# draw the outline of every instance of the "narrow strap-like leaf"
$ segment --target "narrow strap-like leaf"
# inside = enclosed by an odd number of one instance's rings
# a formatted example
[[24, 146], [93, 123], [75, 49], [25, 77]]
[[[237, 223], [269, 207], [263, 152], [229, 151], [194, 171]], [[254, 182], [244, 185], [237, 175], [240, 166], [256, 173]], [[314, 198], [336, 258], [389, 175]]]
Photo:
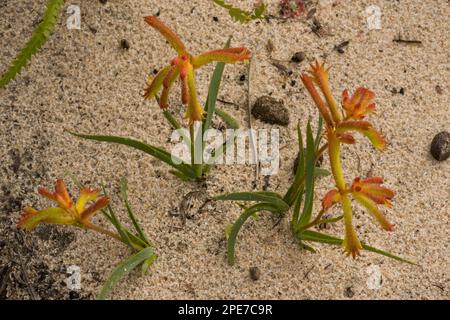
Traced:
[[[309, 230], [306, 230], [298, 234], [300, 240], [310, 241], [335, 245], [342, 245], [343, 240], [339, 238], [318, 232]], [[393, 254], [362, 243], [362, 247], [366, 250], [372, 252], [391, 258], [398, 261], [414, 265], [418, 265], [417, 264], [406, 259], [400, 257]]]
[[[195, 173], [193, 169], [189, 166], [182, 163], [178, 164], [172, 163], [172, 155], [166, 151], [157, 147], [135, 140], [128, 138], [119, 137], [115, 136], [99, 135], [88, 135], [68, 132], [73, 135], [81, 138], [103, 142], [107, 142], [125, 145], [142, 151], [150, 155], [155, 157], [180, 171], [184, 174], [192, 179], [196, 178], [195, 177]], [[173, 158], [178, 161], [182, 162], [182, 160], [175, 157]]]
[[235, 262], [235, 247], [237, 236], [241, 228], [247, 219], [254, 215], [255, 213], [260, 211], [267, 210], [273, 212], [277, 212], [277, 208], [271, 204], [267, 203], [258, 203], [246, 209], [240, 216], [233, 225], [229, 231], [228, 235], [227, 250], [228, 263], [231, 267]]
[[152, 247], [146, 247], [137, 253], [129, 257], [120, 263], [113, 271], [105, 283], [100, 293], [97, 298], [100, 300], [104, 300], [107, 299], [112, 289], [117, 283], [121, 279], [127, 274], [139, 265], [145, 261], [151, 258], [155, 254]]
[[238, 121], [228, 113], [222, 109], [220, 108], [216, 108], [215, 112], [229, 127], [236, 130], [240, 128], [240, 125]]
[[[207, 100], [205, 106], [205, 110], [207, 114], [203, 124], [203, 133], [210, 128], [213, 116], [215, 112], [215, 108], [219, 89], [225, 66], [225, 62], [218, 62], [213, 73], [210, 84], [208, 92]], [[226, 43], [224, 48], [229, 48], [231, 41], [231, 36]]]
[[311, 127], [308, 121], [307, 130], [307, 138], [306, 153], [305, 176], [305, 200], [303, 210], [298, 222], [297, 225], [299, 227], [308, 223], [309, 223], [312, 214], [314, 197], [314, 187], [315, 155], [315, 147], [314, 140]]
[[132, 222], [135, 229], [140, 238], [148, 245], [151, 245], [151, 243], [146, 235], [143, 231], [136, 218], [128, 201], [128, 182], [126, 178], [127, 177], [123, 177], [120, 182], [122, 199], [124, 202], [129, 217]]
[[230, 193], [222, 195], [215, 197], [216, 200], [244, 201], [250, 201], [265, 202], [270, 204], [276, 208], [280, 211], [280, 213], [285, 211], [289, 209], [289, 205], [283, 201], [280, 195], [274, 196], [273, 192], [237, 192], [235, 193]]

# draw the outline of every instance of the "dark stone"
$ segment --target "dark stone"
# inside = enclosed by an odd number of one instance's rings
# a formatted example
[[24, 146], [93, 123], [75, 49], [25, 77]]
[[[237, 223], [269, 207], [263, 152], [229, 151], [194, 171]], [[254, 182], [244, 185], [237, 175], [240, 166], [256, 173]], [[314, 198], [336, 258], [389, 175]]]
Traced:
[[303, 61], [306, 57], [306, 56], [304, 52], [297, 52], [292, 56], [291, 60], [292, 62], [299, 63]]
[[106, 4], [107, 2], [107, 0], [100, 0], [98, 1], [102, 4]]
[[218, 22], [219, 21], [218, 17], [214, 16], [213, 19], [214, 22]]
[[260, 96], [256, 101], [253, 106], [251, 111], [253, 116], [257, 119], [270, 124], [277, 124], [285, 126], [289, 125], [289, 115], [288, 111], [284, 105], [283, 100], [278, 100], [272, 97], [268, 96]]
[[242, 82], [246, 80], [246, 76], [244, 74], [240, 76], [239, 80]]
[[255, 281], [256, 281], [260, 278], [261, 274], [260, 269], [257, 267], [251, 267], [249, 270], [250, 278]]
[[432, 141], [430, 151], [432, 155], [435, 159], [439, 161], [443, 161], [449, 158], [450, 154], [450, 133], [446, 131], [442, 131], [435, 136]]
[[124, 39], [122, 39], [120, 43], [122, 49], [128, 50], [130, 48], [130, 44], [129, 44], [128, 40]]
[[348, 298], [352, 298], [355, 294], [355, 293], [352, 287], [347, 287], [344, 292], [344, 295]]

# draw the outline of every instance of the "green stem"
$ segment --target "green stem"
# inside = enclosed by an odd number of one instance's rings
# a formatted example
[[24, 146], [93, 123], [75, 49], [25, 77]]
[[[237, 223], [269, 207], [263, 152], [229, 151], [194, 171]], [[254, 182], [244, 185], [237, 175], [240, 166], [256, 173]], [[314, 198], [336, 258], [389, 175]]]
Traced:
[[[195, 136], [195, 132], [194, 123], [193, 123], [189, 125], [189, 129], [191, 145], [191, 164], [194, 170], [196, 178], [200, 178], [202, 175], [202, 164], [197, 164], [195, 163], [196, 157], [196, 152], [195, 147], [197, 140]], [[202, 132], [198, 133], [201, 134], [201, 133]]]

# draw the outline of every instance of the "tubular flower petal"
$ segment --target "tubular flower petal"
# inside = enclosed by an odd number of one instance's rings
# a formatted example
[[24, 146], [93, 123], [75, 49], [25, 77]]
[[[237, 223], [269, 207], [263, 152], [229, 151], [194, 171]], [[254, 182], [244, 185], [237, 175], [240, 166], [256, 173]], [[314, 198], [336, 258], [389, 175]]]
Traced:
[[195, 69], [196, 69], [204, 65], [215, 61], [216, 62], [233, 63], [245, 61], [250, 59], [251, 55], [250, 51], [246, 48], [228, 48], [226, 49], [214, 50], [201, 54], [197, 56], [192, 58], [192, 63]]
[[146, 99], [150, 99], [154, 98], [156, 94], [160, 89], [163, 84], [163, 82], [165, 78], [171, 69], [173, 67], [169, 66], [166, 66], [165, 68], [160, 71], [159, 72], [149, 83], [146, 89], [145, 88], [144, 98]]
[[372, 124], [366, 121], [343, 121], [339, 123], [336, 129], [336, 133], [340, 134], [345, 133], [349, 131], [356, 131], [362, 134], [367, 137], [375, 148], [379, 150], [384, 150], [386, 143], [384, 138], [381, 133], [378, 132], [372, 125]]
[[148, 16], [144, 18], [147, 23], [162, 34], [178, 54], [184, 54], [187, 52], [185, 47], [183, 43], [177, 34], [174, 32], [155, 16]]
[[[18, 227], [27, 230], [31, 230], [41, 223], [64, 224], [72, 225], [86, 222], [92, 215], [103, 208], [109, 203], [109, 199], [106, 197], [102, 197], [98, 199], [98, 193], [96, 190], [88, 188], [82, 188], [80, 191], [80, 195], [75, 205], [73, 203], [69, 196], [67, 189], [63, 180], [56, 180], [55, 192], [51, 192], [44, 188], [39, 188], [38, 192], [43, 196], [57, 202], [59, 206], [55, 208], [47, 208], [39, 211], [29, 207], [24, 209], [18, 223]], [[86, 204], [91, 201], [96, 201], [94, 204], [86, 208]]]
[[327, 210], [332, 207], [335, 203], [339, 203], [341, 200], [341, 196], [338, 190], [334, 189], [329, 191], [328, 191], [326, 195], [324, 197], [322, 201], [322, 207], [324, 211]]
[[392, 205], [390, 201], [395, 195], [395, 192], [388, 188], [381, 186], [383, 179], [379, 177], [372, 177], [361, 180], [362, 179], [358, 177], [354, 179], [351, 188], [351, 193], [360, 193], [369, 198], [377, 204], [385, 205], [390, 208]]
[[88, 221], [92, 216], [94, 214], [98, 211], [106, 207], [109, 203], [109, 198], [107, 197], [100, 197], [95, 203], [88, 207], [83, 210], [80, 214], [80, 218], [84, 221]]
[[343, 207], [344, 215], [345, 235], [343, 243], [344, 250], [348, 255], [352, 255], [353, 258], [360, 255], [360, 250], [363, 248], [358, 238], [355, 230], [352, 223], [352, 214], [351, 203], [347, 195], [342, 195], [342, 203]]
[[170, 65], [161, 70], [153, 80], [148, 84], [144, 95], [145, 99], [150, 99], [156, 96], [159, 90], [163, 87], [159, 102], [160, 108], [165, 109], [169, 107], [169, 95], [174, 83], [178, 77], [181, 82], [181, 99], [183, 104], [188, 106], [185, 115], [189, 120], [190, 124], [194, 121], [201, 121], [203, 118], [203, 109], [200, 105], [197, 97], [195, 85], [195, 74], [193, 70], [211, 62], [216, 61], [228, 63], [234, 63], [244, 61], [249, 59], [251, 55], [250, 51], [245, 48], [230, 48], [211, 51], [204, 53], [194, 57], [189, 53], [178, 36], [156, 17], [149, 16], [144, 19], [148, 23], [163, 35], [167, 39], [178, 55], [170, 61]]
[[344, 90], [342, 96], [342, 104], [348, 118], [352, 118], [356, 120], [360, 120], [364, 118], [366, 114], [373, 113], [375, 110], [375, 105], [374, 100], [375, 96], [374, 92], [360, 86], [354, 93], [350, 99], [349, 95], [348, 90]]
[[189, 125], [195, 121], [201, 121], [203, 118], [204, 109], [200, 105], [198, 101], [196, 90], [194, 73], [192, 65], [188, 65], [187, 81], [189, 96], [189, 101], [187, 110], [185, 114], [185, 118], [189, 119]]
[[339, 122], [341, 117], [339, 113], [337, 108], [337, 104], [332, 93], [328, 80], [329, 78], [327, 69], [325, 69], [325, 63], [320, 64], [317, 60], [316, 63], [310, 65], [311, 69], [310, 68], [310, 73], [314, 81], [320, 88], [326, 100], [328, 105], [331, 112], [332, 117], [335, 122]]
[[363, 194], [359, 192], [357, 192], [352, 194], [355, 200], [356, 200], [369, 211], [382, 227], [384, 230], [389, 231], [393, 231], [394, 229], [394, 225], [389, 222], [386, 218], [379, 210], [375, 202], [368, 197]]
[[76, 223], [76, 217], [69, 213], [65, 210], [61, 208], [49, 208], [39, 211], [29, 207], [23, 209], [23, 212], [19, 220], [18, 225], [19, 228], [29, 231], [35, 228], [38, 224], [42, 223], [55, 224], [72, 224]]
[[303, 73], [301, 76], [301, 79], [320, 112], [326, 123], [329, 127], [333, 126], [333, 122], [331, 118], [330, 114], [323, 100], [316, 89], [311, 78], [306, 74]]
[[176, 79], [180, 74], [181, 68], [181, 64], [180, 64], [173, 66], [167, 74], [163, 81], [163, 88], [160, 99], [160, 106], [162, 109], [166, 109], [169, 107], [168, 102], [170, 91]]

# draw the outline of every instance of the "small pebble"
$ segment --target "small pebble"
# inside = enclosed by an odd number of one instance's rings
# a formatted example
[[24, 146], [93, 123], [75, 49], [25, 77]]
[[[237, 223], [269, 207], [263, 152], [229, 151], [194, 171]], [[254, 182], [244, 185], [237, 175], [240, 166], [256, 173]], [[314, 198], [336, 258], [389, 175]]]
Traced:
[[292, 56], [291, 61], [295, 63], [299, 63], [303, 61], [304, 60], [306, 56], [304, 52], [297, 52]]
[[255, 118], [267, 123], [272, 124], [277, 124], [285, 126], [289, 125], [289, 113], [287, 109], [284, 105], [283, 100], [278, 100], [270, 96], [260, 96], [255, 102], [251, 110], [252, 114]]
[[98, 1], [102, 4], [106, 4], [107, 2], [107, 0], [100, 0]]
[[433, 157], [438, 161], [443, 161], [449, 158], [450, 154], [450, 133], [446, 131], [441, 131], [443, 132], [438, 133], [433, 139], [431, 143], [430, 151]]
[[347, 287], [344, 292], [344, 295], [349, 298], [352, 298], [355, 294], [352, 288], [353, 287]]
[[261, 273], [258, 267], [251, 267], [249, 270], [250, 278], [255, 281], [259, 279], [261, 275]]
[[239, 81], [243, 82], [247, 79], [246, 78], [245, 74], [244, 74], [240, 76]]
[[122, 39], [120, 43], [120, 44], [122, 48], [123, 49], [128, 50], [130, 48], [130, 44], [129, 44], [128, 40], [124, 39]]
[[436, 85], [435, 89], [438, 94], [442, 94], [443, 92], [442, 88], [438, 85]]
[[402, 95], [406, 94], [405, 93], [405, 89], [402, 87], [401, 89], [400, 87], [399, 93]]
[[218, 17], [214, 16], [213, 19], [214, 22], [218, 22], [219, 21]]

